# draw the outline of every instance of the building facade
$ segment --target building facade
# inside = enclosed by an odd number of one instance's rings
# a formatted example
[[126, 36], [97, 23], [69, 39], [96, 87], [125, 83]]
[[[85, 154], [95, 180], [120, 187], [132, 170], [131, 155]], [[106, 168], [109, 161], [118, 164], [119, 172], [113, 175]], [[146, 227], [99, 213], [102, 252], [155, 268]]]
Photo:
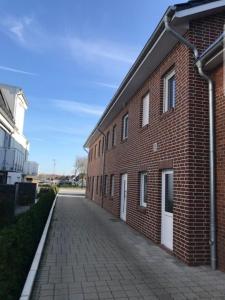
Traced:
[[27, 101], [23, 92], [20, 88], [8, 85], [0, 84], [0, 184], [12, 184], [23, 181], [26, 175], [37, 175], [38, 169], [38, 163], [32, 164], [33, 168], [31, 168], [31, 162], [28, 161], [29, 146], [29, 142], [23, 134], [25, 112], [28, 106]]
[[[200, 75], [196, 66], [196, 60], [191, 49], [168, 31], [165, 21], [169, 19], [170, 26], [184, 38], [197, 47], [200, 57], [223, 32], [225, 20], [225, 1], [206, 1], [190, 1], [173, 7], [169, 7], [155, 31], [124, 80], [98, 123], [84, 145], [89, 149], [87, 191], [87, 197], [100, 205], [155, 242], [170, 251], [177, 257], [189, 265], [210, 264], [210, 190], [209, 179], [210, 175], [209, 154], [209, 100], [208, 83]], [[224, 259], [219, 259], [219, 268], [224, 269]], [[225, 255], [220, 253], [218, 248], [218, 256]]]
[[224, 150], [225, 140], [225, 129], [224, 125], [225, 107], [225, 97], [224, 64], [224, 57], [225, 53], [224, 48], [224, 34], [222, 34], [208, 50], [203, 54], [201, 58], [209, 75], [213, 79], [215, 92], [214, 91], [215, 117], [215, 133], [216, 167], [216, 201], [217, 207], [216, 211], [217, 221], [217, 242], [218, 264], [219, 268], [225, 271], [225, 257], [224, 253], [225, 245], [225, 202], [224, 198], [225, 192], [225, 167], [224, 169], [225, 161], [225, 154]]

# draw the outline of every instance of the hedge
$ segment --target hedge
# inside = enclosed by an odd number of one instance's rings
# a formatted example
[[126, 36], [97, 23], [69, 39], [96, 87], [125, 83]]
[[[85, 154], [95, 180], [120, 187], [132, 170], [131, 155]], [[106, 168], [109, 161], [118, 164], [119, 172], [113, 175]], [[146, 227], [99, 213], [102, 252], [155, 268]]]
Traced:
[[40, 239], [56, 193], [54, 189], [49, 189], [45, 192], [41, 191], [39, 201], [27, 212], [18, 217], [15, 224], [13, 224], [5, 228], [0, 231], [0, 299], [9, 300], [15, 300], [19, 299], [24, 284], [28, 273]]
[[15, 186], [11, 185], [0, 185], [0, 229], [7, 225], [8, 225], [14, 221], [15, 200]]

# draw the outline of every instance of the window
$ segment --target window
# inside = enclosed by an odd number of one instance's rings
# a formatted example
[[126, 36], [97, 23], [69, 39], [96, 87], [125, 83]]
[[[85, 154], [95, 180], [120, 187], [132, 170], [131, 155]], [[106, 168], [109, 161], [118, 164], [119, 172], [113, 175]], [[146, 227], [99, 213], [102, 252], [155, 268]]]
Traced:
[[111, 175], [110, 182], [110, 196], [113, 197], [114, 195], [114, 175]]
[[96, 158], [97, 154], [97, 145], [95, 145], [94, 150], [94, 158]]
[[116, 144], [116, 125], [114, 125], [112, 132], [112, 146], [115, 146]]
[[101, 150], [101, 140], [99, 140], [98, 151], [98, 155], [100, 158]]
[[107, 195], [108, 191], [108, 177], [109, 176], [105, 175], [104, 180], [104, 194]]
[[165, 172], [165, 212], [172, 213], [173, 213], [173, 171], [170, 170]]
[[4, 147], [5, 145], [5, 135], [6, 135], [4, 130], [1, 128], [0, 129], [0, 147]]
[[102, 143], [102, 155], [104, 153], [105, 141], [105, 140], [103, 136]]
[[140, 175], [140, 206], [145, 207], [147, 207], [147, 181], [148, 179], [147, 172], [141, 172]]
[[106, 150], [110, 149], [109, 148], [109, 140], [110, 132], [108, 131], [106, 135]]
[[127, 114], [123, 117], [122, 126], [122, 140], [124, 140], [128, 138], [128, 114]]
[[163, 108], [163, 112], [166, 112], [175, 107], [176, 103], [176, 85], [175, 72], [174, 70], [172, 71], [164, 77], [164, 93]]
[[142, 103], [142, 127], [146, 126], [149, 122], [149, 92], [147, 95], [146, 94], [144, 98], [143, 96]]

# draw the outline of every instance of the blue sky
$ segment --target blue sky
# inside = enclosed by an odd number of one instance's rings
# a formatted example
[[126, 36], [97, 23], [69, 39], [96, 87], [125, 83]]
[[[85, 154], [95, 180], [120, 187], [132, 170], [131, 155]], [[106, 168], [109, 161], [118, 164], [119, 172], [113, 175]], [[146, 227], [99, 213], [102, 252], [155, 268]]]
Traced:
[[0, 0], [0, 34], [1, 38], [0, 77], [0, 82], [19, 86], [23, 88], [29, 102], [29, 108], [26, 114], [24, 131], [31, 144], [29, 158], [40, 163], [40, 172], [53, 172], [53, 159], [56, 159], [56, 173], [68, 174], [72, 172], [74, 160], [77, 155], [85, 155], [83, 145], [90, 132], [98, 120], [106, 105], [111, 99], [117, 88], [158, 23], [167, 7], [174, 2], [166, 0], [156, 1], [142, 0], [140, 5], [140, 0], [116, 0], [112, 1], [100, 0], [67, 0], [61, 1], [45, 0], [24, 0], [16, 1]]

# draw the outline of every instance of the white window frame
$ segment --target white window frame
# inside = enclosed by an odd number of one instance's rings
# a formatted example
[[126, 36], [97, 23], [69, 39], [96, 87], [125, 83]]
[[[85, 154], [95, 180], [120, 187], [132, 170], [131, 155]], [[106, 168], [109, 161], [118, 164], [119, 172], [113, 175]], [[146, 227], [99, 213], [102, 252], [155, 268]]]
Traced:
[[107, 131], [106, 136], [106, 144], [105, 147], [106, 145], [106, 150], [109, 150], [110, 144], [109, 146], [110, 142], [110, 131], [111, 130]]
[[[170, 79], [174, 76], [175, 76], [175, 70], [173, 70], [167, 74], [164, 78], [164, 85], [163, 102], [163, 112], [167, 112], [168, 110], [168, 104], [169, 98], [168, 91], [169, 91], [168, 87], [168, 83]], [[175, 102], [174, 105], [173, 107], [175, 107]]]
[[150, 100], [150, 96], [148, 92], [142, 99], [142, 127], [143, 127], [149, 124], [149, 110]]
[[141, 207], [145, 207], [146, 209], [147, 205], [147, 202], [144, 201], [144, 184], [145, 182], [144, 177], [147, 176], [148, 178], [148, 173], [145, 171], [144, 171], [140, 173], [140, 205]]
[[[122, 136], [123, 141], [124, 140], [128, 138], [128, 112], [125, 116], [124, 114], [123, 121], [123, 125]], [[126, 120], [127, 122], [127, 133], [125, 129], [126, 128], [125, 123], [126, 125]]]
[[113, 127], [112, 132], [112, 147], [115, 146], [116, 146], [116, 139], [117, 131], [116, 133], [117, 129], [116, 123]]

